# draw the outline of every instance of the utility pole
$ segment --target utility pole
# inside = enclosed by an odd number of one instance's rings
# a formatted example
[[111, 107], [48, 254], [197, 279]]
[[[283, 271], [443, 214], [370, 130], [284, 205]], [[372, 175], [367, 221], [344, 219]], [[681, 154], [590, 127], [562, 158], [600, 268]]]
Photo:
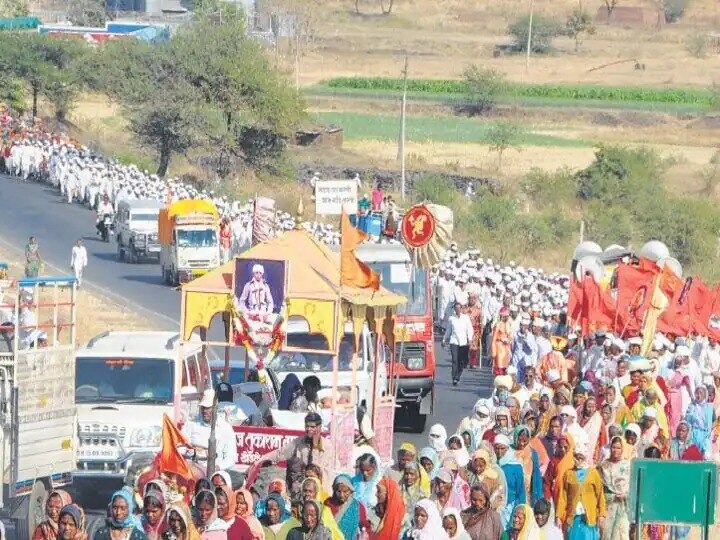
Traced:
[[405, 58], [403, 74], [403, 91], [401, 103], [401, 114], [400, 131], [398, 149], [398, 159], [400, 160], [401, 170], [401, 200], [403, 203], [405, 199], [406, 187], [405, 154], [405, 141], [406, 119], [407, 86], [408, 72], [408, 57], [406, 54]]
[[534, 7], [535, 0], [531, 0], [529, 21], [528, 32], [527, 44], [526, 49], [526, 72], [529, 72], [530, 58], [531, 54], [532, 32], [533, 27]]
[[299, 34], [296, 23], [295, 34], [295, 75], [296, 91], [299, 91]]

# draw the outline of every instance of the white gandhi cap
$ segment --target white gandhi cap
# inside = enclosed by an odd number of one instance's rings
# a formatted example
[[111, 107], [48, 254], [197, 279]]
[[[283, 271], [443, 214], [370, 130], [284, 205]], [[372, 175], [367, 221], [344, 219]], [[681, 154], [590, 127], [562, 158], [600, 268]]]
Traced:
[[252, 268], [252, 272], [255, 273], [259, 272], [260, 273], [264, 274], [264, 269], [263, 265], [259, 264], [254, 264]]

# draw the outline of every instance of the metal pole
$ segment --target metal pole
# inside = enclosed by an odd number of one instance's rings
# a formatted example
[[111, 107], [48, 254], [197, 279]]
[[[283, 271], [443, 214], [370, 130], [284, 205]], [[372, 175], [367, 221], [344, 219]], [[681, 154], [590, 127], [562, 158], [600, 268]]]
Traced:
[[529, 20], [528, 33], [526, 57], [526, 72], [530, 71], [529, 70], [531, 51], [532, 35], [532, 31], [534, 11], [534, 0], [531, 0], [530, 13]]
[[401, 201], [405, 201], [406, 186], [405, 153], [406, 120], [407, 87], [408, 69], [408, 58], [406, 54], [403, 75], [404, 79], [403, 88], [403, 92], [401, 104], [401, 119], [399, 143], [398, 153], [401, 164]]

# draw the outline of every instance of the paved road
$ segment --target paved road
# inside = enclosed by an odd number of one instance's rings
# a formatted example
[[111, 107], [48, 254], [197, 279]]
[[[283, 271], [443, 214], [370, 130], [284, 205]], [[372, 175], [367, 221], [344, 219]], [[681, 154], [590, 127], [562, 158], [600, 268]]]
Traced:
[[[76, 238], [85, 238], [89, 261], [85, 276], [86, 289], [96, 289], [136, 310], [141, 310], [153, 317], [162, 326], [176, 328], [180, 306], [179, 293], [162, 282], [157, 264], [135, 264], [121, 263], [116, 260], [116, 244], [101, 242], [95, 234], [94, 213], [79, 205], [63, 202], [55, 191], [47, 186], [19, 181], [5, 176], [0, 176], [0, 261], [4, 254], [17, 256], [31, 234], [38, 238], [42, 259], [57, 268], [48, 268], [47, 273], [69, 272], [70, 252]], [[441, 352], [438, 364], [435, 414], [428, 420], [428, 429], [434, 423], [443, 423], [449, 430], [454, 430], [462, 416], [467, 414], [478, 397], [489, 396], [491, 378], [486, 369], [478, 372], [466, 371], [458, 387], [451, 386], [449, 356], [438, 347]], [[425, 434], [396, 433], [395, 439], [396, 447], [404, 441], [413, 442], [418, 448], [427, 444], [427, 429]]]

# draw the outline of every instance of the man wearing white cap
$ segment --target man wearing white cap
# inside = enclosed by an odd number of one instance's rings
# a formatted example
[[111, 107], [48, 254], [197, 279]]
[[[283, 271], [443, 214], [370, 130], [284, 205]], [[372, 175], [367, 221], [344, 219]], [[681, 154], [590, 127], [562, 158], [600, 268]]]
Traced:
[[520, 329], [515, 336], [512, 346], [512, 355], [511, 364], [517, 368], [518, 372], [518, 378], [524, 381], [524, 371], [527, 366], [536, 366], [538, 359], [538, 346], [535, 336], [529, 331], [530, 321], [529, 316], [522, 316]]
[[[211, 388], [204, 392], [199, 405], [200, 411], [198, 416], [186, 422], [183, 427], [182, 432], [193, 447], [192, 451], [200, 460], [206, 460], [207, 456], [213, 412], [215, 405], [214, 401], [215, 393]], [[238, 460], [236, 439], [234, 431], [225, 418], [223, 414], [217, 413], [215, 434], [216, 440], [216, 456], [215, 465], [218, 470], [224, 470], [235, 465]]]
[[269, 287], [264, 278], [265, 270], [261, 264], [254, 264], [252, 268], [253, 278], [246, 283], [238, 300], [240, 310], [246, 312], [265, 315], [272, 313], [274, 308], [274, 304], [272, 294]]

